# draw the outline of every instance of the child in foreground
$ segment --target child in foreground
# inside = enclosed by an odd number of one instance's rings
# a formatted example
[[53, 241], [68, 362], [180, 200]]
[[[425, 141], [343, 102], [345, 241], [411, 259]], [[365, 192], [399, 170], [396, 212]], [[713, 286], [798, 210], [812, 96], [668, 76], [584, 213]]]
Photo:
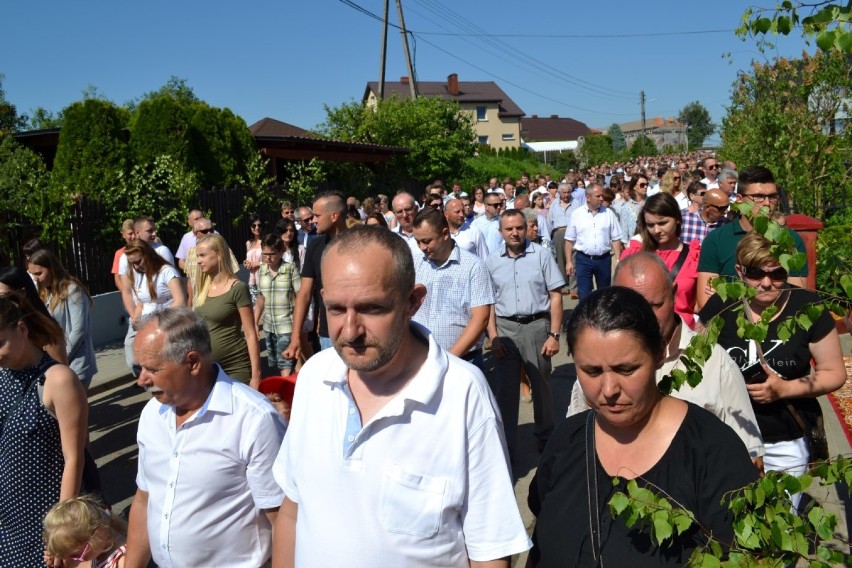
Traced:
[[106, 568], [123, 568], [124, 562], [127, 524], [108, 510], [104, 504], [93, 496], [81, 495], [56, 504], [48, 511], [44, 521], [45, 565], [52, 566]]

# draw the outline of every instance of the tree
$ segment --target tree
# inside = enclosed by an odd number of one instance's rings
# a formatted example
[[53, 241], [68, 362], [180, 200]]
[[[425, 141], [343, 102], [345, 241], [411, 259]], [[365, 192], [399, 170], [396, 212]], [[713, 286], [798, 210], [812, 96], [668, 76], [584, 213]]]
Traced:
[[6, 100], [5, 93], [2, 84], [5, 76], [0, 72], [0, 137], [10, 133], [18, 131], [25, 126], [26, 117], [18, 115], [15, 105]]
[[107, 101], [92, 98], [71, 104], [63, 111], [64, 119], [50, 183], [56, 192], [72, 196], [86, 196], [111, 204], [115, 198], [118, 176], [130, 167], [130, 155], [127, 143], [127, 125], [130, 117], [126, 111]]
[[42, 107], [37, 107], [28, 118], [27, 129], [31, 130], [35, 130], [62, 127], [63, 122], [63, 112], [61, 111], [55, 114]]
[[471, 114], [462, 111], [457, 103], [437, 98], [425, 97], [401, 100], [395, 96], [378, 102], [373, 108], [354, 101], [332, 108], [326, 106], [327, 119], [317, 128], [322, 136], [342, 141], [397, 146], [411, 149], [408, 155], [396, 156], [387, 162], [370, 166], [339, 163], [327, 165], [328, 177], [349, 185], [348, 190], [364, 191], [364, 180], [374, 176], [382, 186], [391, 187], [407, 179], [419, 181], [463, 177], [467, 161], [476, 151], [476, 138]]
[[749, 36], [763, 38], [768, 34], [781, 35], [788, 35], [795, 29], [801, 29], [802, 36], [809, 42], [814, 38], [819, 49], [824, 52], [852, 53], [852, 32], [849, 27], [852, 20], [852, 0], [845, 3], [826, 1], [807, 2], [784, 0], [773, 8], [749, 8], [744, 12], [740, 26], [736, 30], [737, 35], [744, 39]]
[[852, 169], [852, 128], [836, 128], [838, 117], [850, 112], [850, 100], [843, 95], [852, 91], [852, 69], [847, 57], [837, 52], [815, 54], [814, 57], [804, 53], [801, 59], [791, 60], [780, 58], [768, 63], [754, 62], [750, 73], [741, 72], [734, 85], [731, 103], [721, 128], [722, 142], [721, 156], [743, 165], [759, 164], [768, 167], [793, 199], [798, 211], [818, 216], [828, 204], [841, 203], [850, 195], [850, 176]]
[[39, 237], [48, 242], [60, 243], [69, 235], [69, 229], [67, 220], [72, 201], [68, 195], [58, 191], [49, 184], [50, 177], [43, 161], [37, 154], [15, 142], [11, 136], [4, 136], [0, 141], [0, 212], [0, 243], [4, 244], [10, 230], [25, 225], [33, 225], [41, 228]]
[[658, 154], [659, 152], [654, 141], [650, 138], [644, 135], [639, 135], [630, 147], [629, 153], [632, 158], [637, 158], [643, 156], [653, 156]]
[[707, 109], [699, 101], [693, 101], [685, 106], [678, 115], [677, 121], [688, 126], [688, 141], [689, 149], [697, 148], [701, 146], [706, 138], [716, 130], [717, 125], [712, 123], [710, 115]]
[[612, 140], [608, 134], [593, 134], [586, 137], [580, 145], [578, 152], [582, 167], [588, 167], [614, 161], [617, 158], [613, 148]]
[[627, 144], [621, 127], [614, 122], [609, 128], [607, 132], [608, 136], [611, 138], [613, 150], [617, 154], [627, 148]]

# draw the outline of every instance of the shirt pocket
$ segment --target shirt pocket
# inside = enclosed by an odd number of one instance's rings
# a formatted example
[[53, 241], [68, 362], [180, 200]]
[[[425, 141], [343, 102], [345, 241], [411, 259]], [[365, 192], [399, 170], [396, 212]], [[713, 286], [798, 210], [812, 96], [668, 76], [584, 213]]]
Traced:
[[429, 538], [435, 535], [439, 529], [447, 483], [446, 479], [411, 473], [394, 464], [388, 464], [383, 470], [379, 520], [387, 532], [406, 534], [423, 538]]

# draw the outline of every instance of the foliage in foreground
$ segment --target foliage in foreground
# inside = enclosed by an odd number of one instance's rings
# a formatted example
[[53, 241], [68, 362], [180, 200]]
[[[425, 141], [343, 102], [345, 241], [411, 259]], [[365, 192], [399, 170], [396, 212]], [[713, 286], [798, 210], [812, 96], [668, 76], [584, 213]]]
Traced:
[[761, 164], [773, 171], [779, 185], [785, 188], [793, 200], [797, 211], [813, 215], [821, 213], [826, 207], [847, 202], [850, 196], [850, 178], [852, 174], [852, 128], [837, 128], [837, 116], [848, 115], [852, 108], [852, 100], [843, 94], [852, 92], [852, 67], [846, 57], [833, 53], [810, 56], [805, 54], [798, 60], [776, 59], [770, 63], [754, 62], [750, 73], [741, 72], [734, 85], [731, 103], [721, 129], [723, 145], [719, 155], [740, 164]]

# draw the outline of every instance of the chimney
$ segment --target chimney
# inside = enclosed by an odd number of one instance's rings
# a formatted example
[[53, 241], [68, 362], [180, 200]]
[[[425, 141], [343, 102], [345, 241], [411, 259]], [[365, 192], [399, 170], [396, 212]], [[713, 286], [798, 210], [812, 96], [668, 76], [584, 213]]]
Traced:
[[447, 90], [450, 95], [457, 96], [459, 95], [459, 91], [458, 76], [456, 73], [453, 73], [448, 76], [447, 83]]
[[550, 115], [550, 118], [553, 119], [557, 119], [560, 117], [556, 114], [552, 114], [554, 115]]
[[409, 77], [407, 76], [403, 76], [400, 78], [400, 82], [403, 84], [408, 84], [409, 82]]
[[538, 118], [538, 115], [537, 114], [533, 114], [532, 113], [531, 118], [536, 119]]

